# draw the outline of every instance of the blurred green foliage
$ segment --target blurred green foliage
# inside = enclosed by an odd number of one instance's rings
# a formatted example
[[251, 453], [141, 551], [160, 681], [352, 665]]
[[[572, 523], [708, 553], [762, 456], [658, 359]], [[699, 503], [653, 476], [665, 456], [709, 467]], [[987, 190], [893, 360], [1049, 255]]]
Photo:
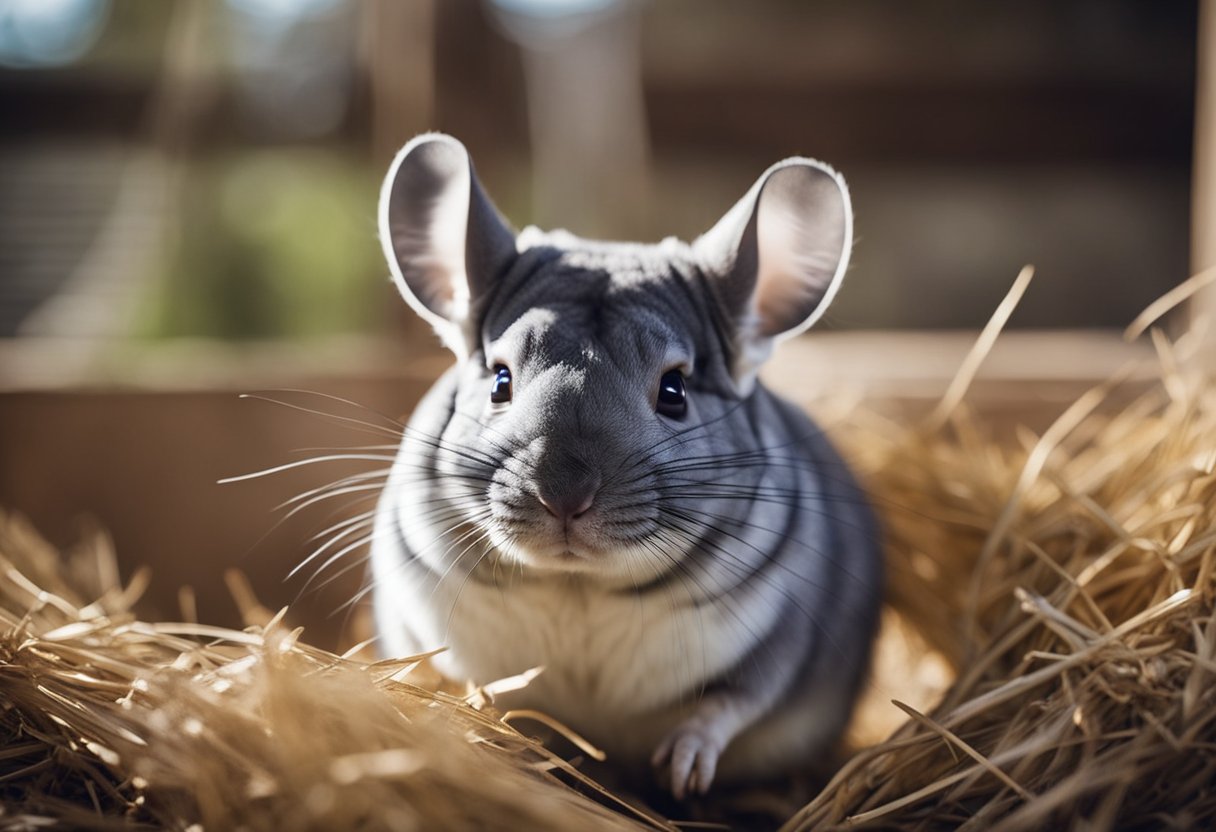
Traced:
[[375, 222], [377, 183], [369, 170], [356, 160], [317, 151], [275, 149], [216, 159], [189, 166], [182, 189], [177, 233], [170, 243], [162, 277], [149, 283], [153, 288], [140, 317], [138, 331], [147, 337], [212, 337], [238, 339], [314, 336], [381, 329], [384, 325], [387, 272], [382, 263]]

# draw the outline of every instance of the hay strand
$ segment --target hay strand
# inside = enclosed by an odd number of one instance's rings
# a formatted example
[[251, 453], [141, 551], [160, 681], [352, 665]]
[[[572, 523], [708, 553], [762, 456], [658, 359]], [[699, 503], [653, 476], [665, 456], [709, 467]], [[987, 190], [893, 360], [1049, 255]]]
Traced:
[[1216, 283], [1216, 265], [1198, 272], [1156, 300], [1143, 310], [1124, 331], [1124, 338], [1129, 341], [1134, 340], [1144, 333], [1150, 326], [1163, 316], [1209, 285]]
[[939, 402], [926, 421], [926, 430], [939, 431], [964, 398], [984, 360], [990, 352], [1001, 332], [1021, 300], [1034, 275], [1034, 265], [1027, 264], [1022, 268], [1005, 296], [981, 332], [972, 348], [965, 357], [959, 369]]

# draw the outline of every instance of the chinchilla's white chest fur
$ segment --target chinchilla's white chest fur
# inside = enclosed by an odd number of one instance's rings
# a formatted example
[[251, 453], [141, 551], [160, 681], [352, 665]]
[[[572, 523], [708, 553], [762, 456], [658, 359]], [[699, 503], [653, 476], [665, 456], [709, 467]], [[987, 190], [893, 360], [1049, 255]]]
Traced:
[[437, 583], [402, 566], [391, 547], [378, 546], [372, 567], [378, 587], [376, 617], [385, 653], [403, 655], [446, 647], [434, 660], [439, 670], [450, 678], [484, 684], [540, 667], [542, 672], [516, 700], [578, 726], [614, 746], [626, 738], [610, 736], [614, 729], [627, 723], [632, 727], [628, 745], [647, 753], [655, 740], [646, 726], [654, 720], [654, 733], [668, 727], [669, 715], [691, 706], [706, 683], [738, 663], [755, 646], [753, 634], [774, 627], [780, 589], [763, 584], [733, 605], [696, 605], [676, 586], [669, 592], [630, 593], [603, 586], [582, 576], [562, 575], [525, 579], [505, 565], [497, 576], [491, 570], [476, 578], [450, 575]]

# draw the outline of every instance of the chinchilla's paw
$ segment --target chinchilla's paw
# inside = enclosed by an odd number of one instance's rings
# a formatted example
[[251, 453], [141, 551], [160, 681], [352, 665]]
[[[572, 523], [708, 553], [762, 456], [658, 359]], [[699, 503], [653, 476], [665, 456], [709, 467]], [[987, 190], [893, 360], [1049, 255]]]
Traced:
[[660, 743], [651, 760], [656, 769], [668, 771], [670, 788], [674, 797], [681, 800], [693, 793], [705, 795], [713, 781], [718, 762], [724, 745], [711, 729], [694, 720], [680, 725]]

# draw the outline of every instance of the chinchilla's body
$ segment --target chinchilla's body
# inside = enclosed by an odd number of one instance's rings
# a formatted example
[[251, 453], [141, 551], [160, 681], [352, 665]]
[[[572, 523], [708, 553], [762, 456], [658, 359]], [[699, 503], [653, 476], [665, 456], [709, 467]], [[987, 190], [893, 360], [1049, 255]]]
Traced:
[[445, 135], [415, 139], [399, 155], [384, 186], [380, 230], [394, 276], [409, 303], [435, 326], [460, 359], [418, 404], [377, 511], [372, 557], [376, 619], [384, 652], [398, 656], [446, 646], [435, 662], [448, 676], [485, 683], [541, 666], [544, 671], [506, 704], [545, 710], [600, 746], [622, 767], [658, 766], [678, 797], [718, 780], [759, 778], [815, 762], [844, 728], [867, 661], [879, 605], [881, 572], [876, 525], [860, 489], [828, 441], [801, 411], [767, 391], [754, 377], [775, 339], [807, 327], [829, 302], [844, 273], [851, 239], [851, 212], [842, 179], [820, 164], [796, 158], [773, 167], [717, 226], [690, 245], [670, 239], [656, 245], [587, 242], [563, 232], [510, 232], [480, 189], [463, 146]]

